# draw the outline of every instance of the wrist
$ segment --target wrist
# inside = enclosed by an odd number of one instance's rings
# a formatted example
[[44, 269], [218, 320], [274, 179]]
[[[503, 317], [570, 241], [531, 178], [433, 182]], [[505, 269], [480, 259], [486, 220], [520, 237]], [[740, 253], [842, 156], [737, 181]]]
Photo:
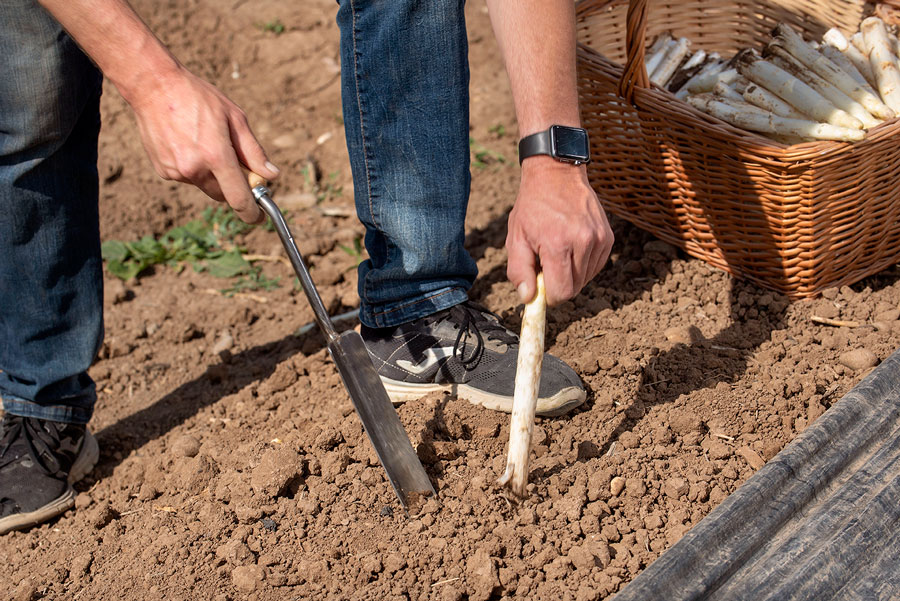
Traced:
[[143, 98], [161, 88], [166, 88], [172, 80], [183, 75], [184, 70], [181, 64], [154, 38], [155, 44], [150, 44], [140, 53], [136, 55], [141, 58], [131, 61], [123, 61], [127, 66], [122, 69], [113, 68], [106, 72], [107, 77], [116, 87], [128, 104], [135, 108], [140, 107]]
[[578, 165], [590, 162], [590, 151], [587, 131], [583, 128], [554, 124], [545, 130], [528, 135], [520, 139], [518, 146], [519, 160], [520, 164], [532, 157], [548, 155], [557, 161]]
[[571, 163], [561, 162], [548, 155], [536, 155], [524, 159], [521, 165], [521, 173], [522, 179], [539, 178], [555, 178], [586, 177], [586, 167], [584, 164], [578, 165]]

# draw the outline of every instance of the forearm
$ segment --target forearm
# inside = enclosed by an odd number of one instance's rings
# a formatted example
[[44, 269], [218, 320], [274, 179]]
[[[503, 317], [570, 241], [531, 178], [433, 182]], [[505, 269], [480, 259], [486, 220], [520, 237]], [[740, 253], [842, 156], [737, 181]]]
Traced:
[[60, 23], [79, 45], [93, 60], [129, 103], [133, 104], [140, 91], [179, 68], [179, 63], [137, 15], [126, 0], [38, 0]]
[[487, 0], [492, 26], [506, 64], [516, 111], [520, 137], [544, 130], [553, 124], [580, 126], [576, 80], [575, 55], [575, 26], [574, 3], [570, 0]]

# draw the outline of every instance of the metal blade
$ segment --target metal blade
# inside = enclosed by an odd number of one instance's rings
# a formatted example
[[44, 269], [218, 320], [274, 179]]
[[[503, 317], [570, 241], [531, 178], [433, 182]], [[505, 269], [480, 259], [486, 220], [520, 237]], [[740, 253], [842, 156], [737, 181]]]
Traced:
[[409, 440], [406, 432], [377, 373], [360, 335], [352, 329], [343, 333], [328, 344], [329, 351], [336, 365], [356, 411], [397, 495], [405, 509], [419, 505], [424, 497], [437, 496], [433, 486]]

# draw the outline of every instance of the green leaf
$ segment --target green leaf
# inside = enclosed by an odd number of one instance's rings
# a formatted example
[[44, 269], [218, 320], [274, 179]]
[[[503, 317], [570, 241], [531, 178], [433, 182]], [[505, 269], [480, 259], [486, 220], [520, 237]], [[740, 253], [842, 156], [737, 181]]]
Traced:
[[244, 258], [238, 250], [234, 250], [223, 254], [215, 259], [206, 260], [206, 267], [211, 275], [215, 277], [226, 278], [234, 277], [238, 275], [249, 273], [252, 267]]
[[135, 277], [148, 266], [148, 265], [132, 261], [125, 263], [123, 263], [117, 260], [111, 260], [107, 263], [107, 267], [111, 274], [123, 280], [129, 280]]
[[101, 243], [101, 252], [103, 260], [123, 262], [130, 254], [126, 245], [122, 241], [116, 240], [112, 240]]

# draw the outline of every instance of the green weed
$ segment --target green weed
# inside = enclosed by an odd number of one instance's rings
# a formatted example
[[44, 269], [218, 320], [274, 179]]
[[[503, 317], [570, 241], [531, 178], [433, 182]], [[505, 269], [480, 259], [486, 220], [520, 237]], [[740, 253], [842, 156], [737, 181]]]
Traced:
[[264, 32], [269, 32], [275, 34], [276, 36], [284, 33], [286, 29], [284, 24], [277, 17], [276, 19], [266, 22], [255, 23], [255, 26], [259, 29]]
[[470, 136], [469, 141], [470, 148], [472, 155], [472, 166], [478, 169], [483, 169], [494, 163], [505, 164], [506, 160], [503, 155], [484, 146], [476, 141]]
[[252, 227], [239, 219], [229, 210], [209, 207], [203, 213], [202, 218], [171, 229], [157, 239], [149, 235], [135, 241], [108, 240], [101, 245], [102, 256], [110, 273], [124, 280], [134, 279], [151, 266], [166, 265], [180, 272], [188, 264], [198, 272], [205, 271], [216, 277], [229, 278], [251, 274], [255, 268], [243, 257], [243, 250], [235, 244], [235, 238]]
[[268, 291], [280, 287], [280, 277], [276, 278], [268, 278], [264, 275], [259, 267], [254, 267], [246, 276], [241, 277], [230, 286], [219, 291], [227, 297], [231, 297], [236, 293], [257, 290], [263, 290]]
[[358, 236], [354, 238], [352, 247], [341, 244], [338, 245], [342, 250], [354, 259], [354, 265], [346, 269], [345, 271], [350, 271], [358, 267], [365, 259], [365, 253], [362, 241], [362, 237]]

